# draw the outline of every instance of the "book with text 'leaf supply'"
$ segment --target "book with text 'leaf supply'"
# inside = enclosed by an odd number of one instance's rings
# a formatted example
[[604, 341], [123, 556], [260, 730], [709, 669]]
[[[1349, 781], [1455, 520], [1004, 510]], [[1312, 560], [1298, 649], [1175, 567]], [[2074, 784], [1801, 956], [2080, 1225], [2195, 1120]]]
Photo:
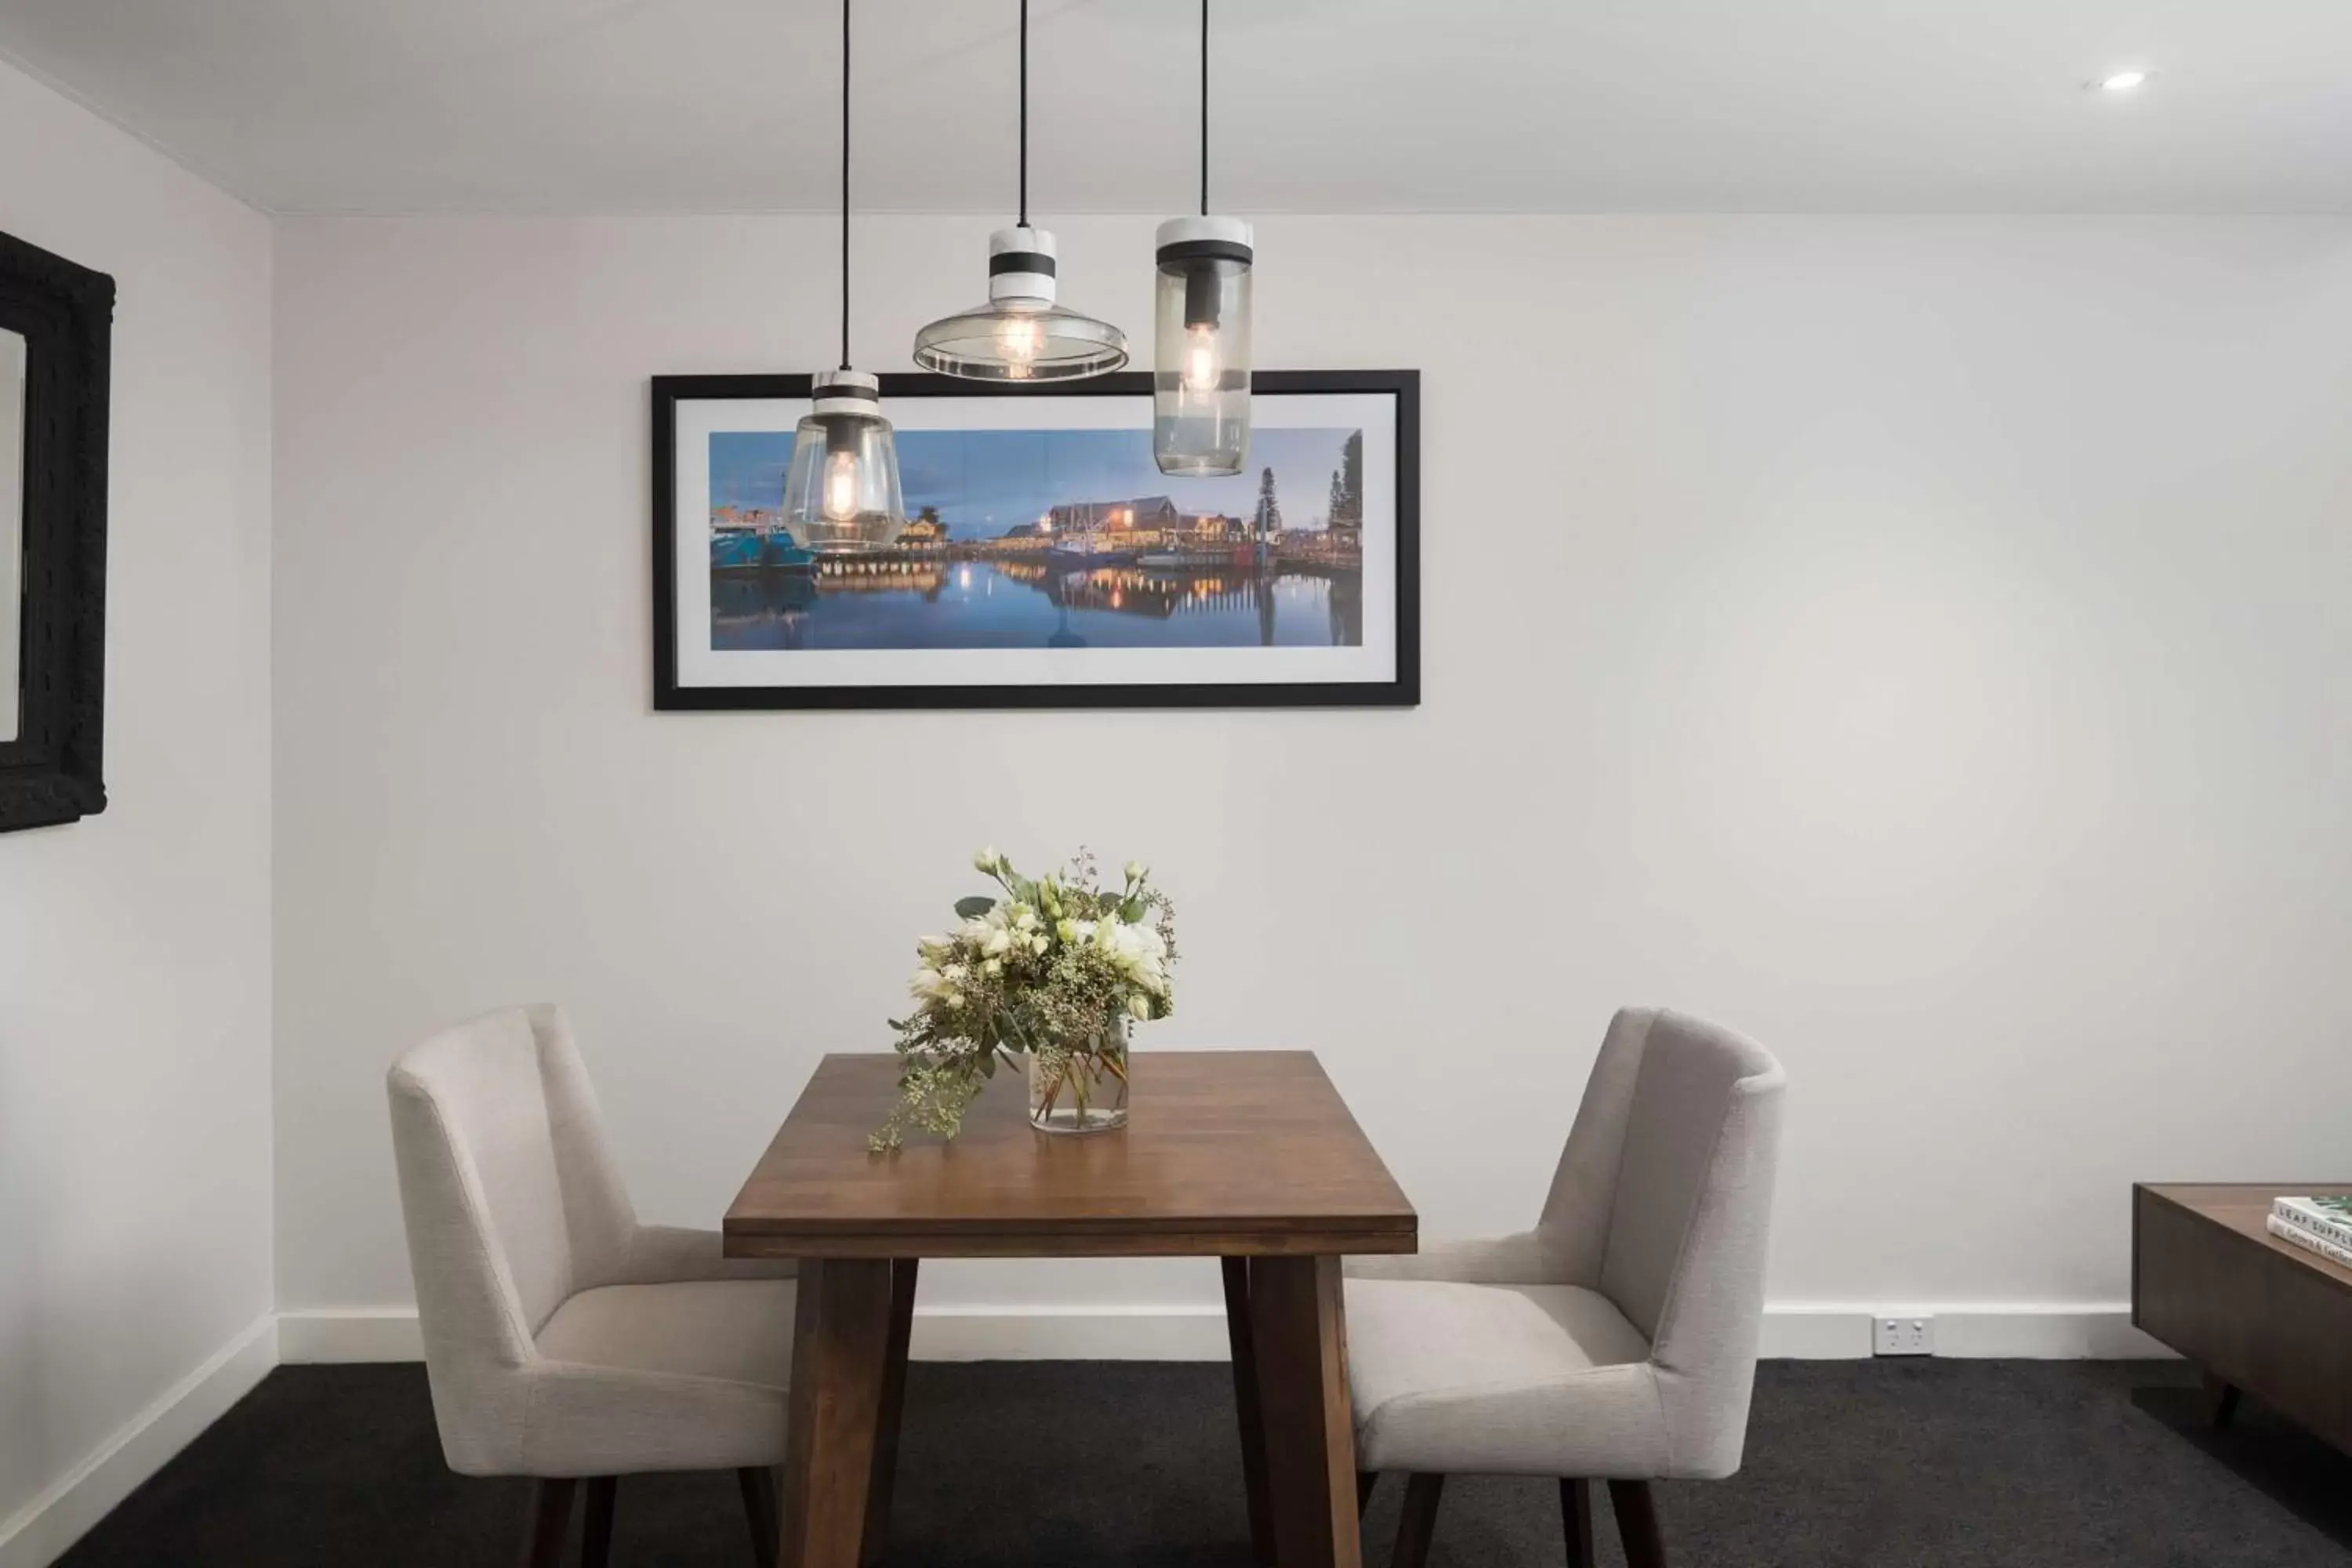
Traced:
[[2352, 1195], [2320, 1195], [2316, 1196], [2280, 1196], [2273, 1200], [2273, 1214], [2277, 1217], [2335, 1245], [2352, 1249]]
[[2326, 1240], [2280, 1217], [2275, 1212], [2265, 1217], [2265, 1225], [2270, 1233], [2284, 1241], [2347, 1268], [2352, 1268], [2352, 1249]]

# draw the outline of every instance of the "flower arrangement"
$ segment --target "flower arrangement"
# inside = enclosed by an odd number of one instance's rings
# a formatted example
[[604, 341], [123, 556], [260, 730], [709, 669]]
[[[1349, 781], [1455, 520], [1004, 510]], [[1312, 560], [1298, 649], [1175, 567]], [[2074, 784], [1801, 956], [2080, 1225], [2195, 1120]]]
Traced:
[[[1176, 958], [1173, 905], [1148, 882], [1148, 867], [1129, 861], [1117, 891], [1100, 887], [1093, 858], [1084, 848], [1060, 871], [1032, 881], [992, 847], [979, 851], [972, 863], [1003, 892], [959, 900], [955, 930], [918, 942], [920, 964], [908, 986], [917, 1006], [908, 1018], [891, 1020], [901, 1061], [898, 1101], [869, 1143], [878, 1152], [898, 1148], [908, 1124], [953, 1139], [968, 1109], [1001, 1063], [1028, 1068], [1033, 1122], [1057, 1130], [1086, 1131], [1125, 1122], [1127, 1033], [1129, 1024], [1167, 1017], [1172, 1013], [1171, 969]], [[1116, 1104], [1097, 1110], [1106, 1095]]]

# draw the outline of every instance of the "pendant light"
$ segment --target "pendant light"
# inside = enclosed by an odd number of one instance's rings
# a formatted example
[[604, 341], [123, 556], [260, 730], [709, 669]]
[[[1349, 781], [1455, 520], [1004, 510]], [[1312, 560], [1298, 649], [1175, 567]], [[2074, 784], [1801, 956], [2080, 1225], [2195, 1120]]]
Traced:
[[1158, 227], [1153, 447], [1156, 464], [1162, 473], [1187, 477], [1238, 474], [1247, 461], [1251, 415], [1251, 299], [1254, 254], [1252, 226], [1238, 219], [1209, 216], [1209, 0], [1201, 0], [1201, 216], [1167, 220]]
[[843, 0], [842, 280], [841, 363], [837, 369], [817, 371], [812, 377], [812, 411], [798, 423], [784, 492], [783, 522], [790, 536], [803, 550], [820, 557], [859, 553], [891, 545], [907, 528], [892, 427], [881, 412], [877, 376], [850, 369], [849, 340], [850, 113], [850, 0]]
[[1128, 361], [1125, 335], [1118, 327], [1056, 305], [1056, 248], [1052, 234], [1029, 225], [1027, 208], [1028, 3], [1020, 0], [1019, 216], [1016, 226], [991, 234], [988, 302], [924, 326], [916, 336], [913, 358], [922, 368], [959, 378], [992, 382], [1043, 382], [1082, 378], [1118, 370]]

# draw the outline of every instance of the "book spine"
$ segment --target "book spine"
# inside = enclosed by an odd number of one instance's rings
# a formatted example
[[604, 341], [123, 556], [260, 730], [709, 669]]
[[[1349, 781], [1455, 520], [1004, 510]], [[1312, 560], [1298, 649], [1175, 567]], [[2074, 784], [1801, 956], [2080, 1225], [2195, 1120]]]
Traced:
[[2352, 1227], [2339, 1224], [2326, 1216], [2297, 1205], [2293, 1199], [2282, 1197], [2273, 1201], [2273, 1215], [2321, 1239], [2338, 1247], [2352, 1248]]
[[2352, 1268], [2352, 1247], [2346, 1247], [2323, 1239], [2300, 1226], [2283, 1219], [2275, 1213], [2266, 1216], [2266, 1227], [2273, 1235], [2347, 1268]]

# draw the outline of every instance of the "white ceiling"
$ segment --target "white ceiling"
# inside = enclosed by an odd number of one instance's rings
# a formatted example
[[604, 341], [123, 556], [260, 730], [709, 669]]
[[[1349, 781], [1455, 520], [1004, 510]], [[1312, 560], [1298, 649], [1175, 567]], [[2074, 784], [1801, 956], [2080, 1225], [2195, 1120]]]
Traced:
[[[1214, 205], [1232, 211], [2352, 211], [2352, 0], [1219, 0]], [[824, 208], [837, 200], [837, 8], [828, 0], [0, 0], [0, 52], [262, 207], [287, 212], [698, 212]], [[1034, 0], [1033, 192], [1035, 213], [1186, 210], [1195, 191], [1196, 12], [1192, 0]], [[1015, 0], [858, 0], [858, 206], [892, 210], [1006, 211], [1013, 201]], [[2131, 65], [2158, 73], [2128, 100], [2084, 90], [2086, 79]]]

